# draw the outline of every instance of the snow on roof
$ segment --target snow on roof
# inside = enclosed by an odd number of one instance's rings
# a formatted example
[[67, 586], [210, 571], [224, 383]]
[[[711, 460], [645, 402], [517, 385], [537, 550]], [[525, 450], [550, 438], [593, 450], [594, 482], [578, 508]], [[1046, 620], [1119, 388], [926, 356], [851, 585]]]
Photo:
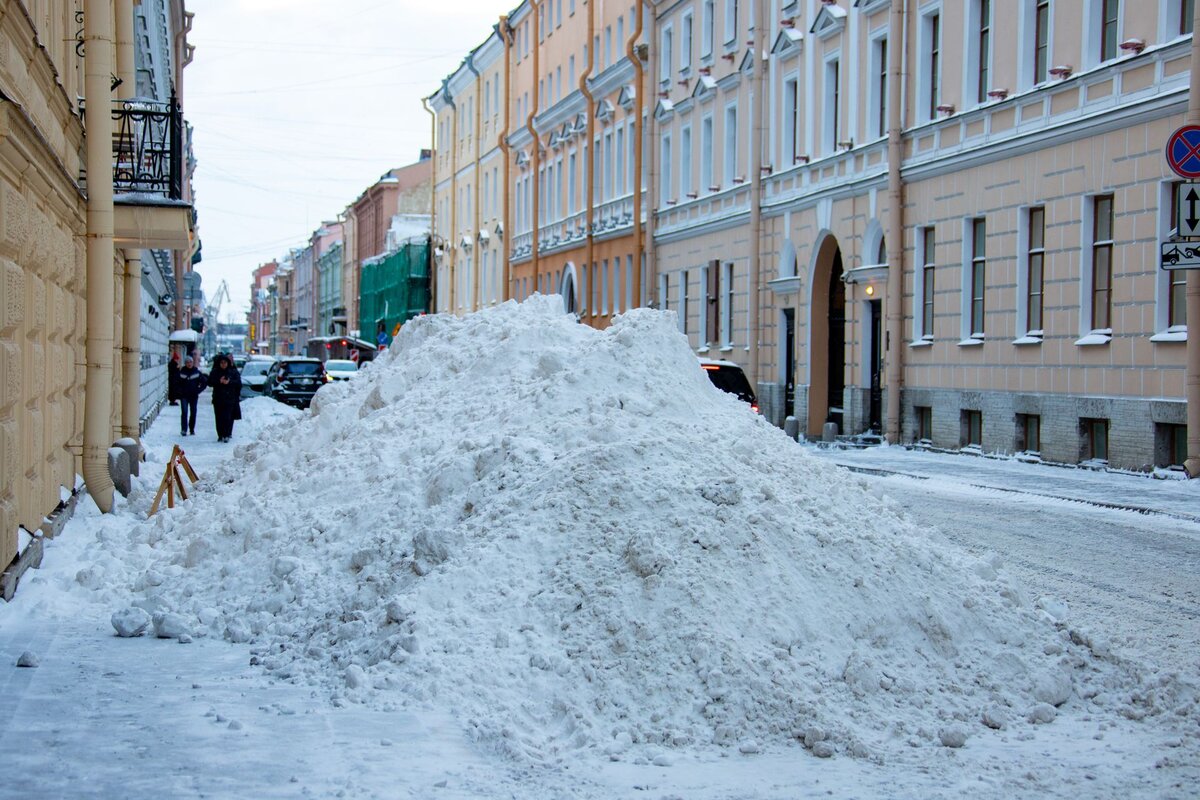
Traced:
[[1110, 658], [1067, 630], [1057, 605], [1036, 606], [991, 557], [973, 558], [909, 523], [897, 506], [867, 483], [814, 458], [740, 402], [712, 387], [671, 311], [633, 310], [602, 331], [579, 325], [557, 297], [536, 296], [463, 317], [430, 314], [406, 323], [387, 352], [355, 381], [321, 388], [308, 415], [283, 423], [237, 454], [191, 503], [102, 539], [95, 561], [119, 565], [135, 601], [180, 613], [202, 634], [255, 643], [267, 672], [369, 704], [402, 707], [408, 702], [451, 710], [487, 745], [543, 765], [584, 750], [623, 759], [665, 749], [688, 751], [804, 743], [816, 754], [904, 760], [914, 747], [958, 746], [974, 736], [1033, 737], [1034, 719], [1048, 721], [1065, 702], [1101, 721], [1121, 714], [1197, 716], [1177, 684]]

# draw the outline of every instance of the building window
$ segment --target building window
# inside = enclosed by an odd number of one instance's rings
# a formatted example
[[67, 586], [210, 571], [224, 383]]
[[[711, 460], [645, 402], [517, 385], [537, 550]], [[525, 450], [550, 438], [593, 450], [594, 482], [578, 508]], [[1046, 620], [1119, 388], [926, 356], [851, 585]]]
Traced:
[[693, 15], [689, 12], [682, 17], [681, 26], [681, 36], [679, 52], [679, 68], [681, 71], [689, 69], [691, 65], [691, 54], [693, 43]]
[[1179, 5], [1179, 25], [1178, 29], [1180, 35], [1185, 35], [1193, 33], [1194, 15], [1194, 0], [1180, 0]]
[[991, 0], [979, 0], [979, 24], [977, 38], [978, 75], [977, 86], [977, 102], [982, 103], [987, 101], [987, 93], [990, 88], [989, 68], [990, 64], [991, 26]]
[[1100, 61], [1106, 61], [1117, 57], [1118, 32], [1119, 0], [1101, 0], [1102, 12], [1100, 30]]
[[1111, 291], [1113, 244], [1113, 195], [1104, 195], [1093, 198], [1093, 238], [1092, 251], [1091, 324], [1092, 330], [1104, 330], [1111, 329]]
[[[1179, 331], [1185, 330], [1187, 322], [1186, 315], [1186, 270], [1164, 270], [1167, 287], [1167, 328]], [[1166, 191], [1168, 196], [1169, 214], [1167, 225], [1169, 229], [1168, 237], [1172, 238], [1177, 235], [1176, 221], [1178, 217], [1181, 183], [1177, 181], [1166, 184]]]
[[737, 109], [735, 104], [726, 108], [725, 115], [724, 146], [724, 168], [723, 183], [728, 186], [737, 180], [738, 132]]
[[688, 272], [684, 270], [680, 272], [678, 313], [679, 317], [679, 324], [681, 332], [687, 335], [688, 331], [688, 316], [689, 312], [688, 303]]
[[671, 66], [673, 62], [673, 32], [672, 28], [668, 26], [663, 29], [661, 39], [660, 81], [667, 84], [671, 79]]
[[986, 247], [986, 221], [981, 218], [972, 220], [971, 225], [970, 303], [969, 336], [976, 338], [983, 338], [985, 330]]
[[839, 123], [838, 119], [840, 102], [839, 89], [839, 61], [834, 59], [826, 62], [825, 70], [824, 142], [825, 151], [831, 153], [836, 151], [838, 141]]
[[961, 421], [961, 446], [968, 447], [982, 447], [982, 412], [977, 410], [963, 410]]
[[925, 31], [928, 42], [926, 53], [925, 75], [928, 94], [926, 110], [928, 119], [936, 119], [937, 107], [940, 103], [940, 14], [935, 12], [925, 17]]
[[681, 146], [680, 173], [679, 177], [681, 197], [689, 197], [693, 194], [692, 181], [692, 139], [690, 127], [683, 127], [681, 131]]
[[781, 121], [782, 146], [781, 161], [783, 168], [789, 167], [796, 163], [796, 157], [799, 153], [798, 117], [799, 101], [799, 85], [798, 80], [793, 78], [785, 81], [783, 92], [783, 117]]
[[725, 19], [724, 44], [729, 45], [736, 41], [737, 36], [738, 14], [738, 0], [725, 0]]
[[1035, 454], [1040, 454], [1041, 450], [1040, 437], [1040, 415], [1018, 414], [1016, 420], [1016, 429], [1017, 435], [1016, 448], [1017, 452], [1023, 452]]
[[628, 310], [634, 307], [635, 302], [640, 302], [640, 298], [635, 301], [633, 289], [633, 255], [627, 255], [624, 275], [625, 297], [625, 309]]
[[670, 308], [669, 303], [669, 274], [664, 273], [659, 276], [659, 302], [662, 310], [667, 310]]
[[714, 157], [713, 142], [713, 125], [712, 116], [703, 118], [701, 134], [701, 162], [700, 167], [701, 171], [700, 180], [702, 191], [713, 191], [717, 188], [713, 184], [713, 161]]
[[726, 262], [723, 266], [723, 307], [721, 311], [721, 324], [722, 328], [721, 339], [725, 347], [731, 347], [733, 343], [732, 333], [733, 329], [732, 319], [734, 295], [734, 266], [732, 262]]
[[710, 58], [713, 51], [714, 29], [714, 0], [704, 0], [702, 11], [701, 52], [701, 59]]
[[879, 38], [874, 47], [876, 60], [875, 79], [875, 88], [876, 96], [874, 106], [874, 112], [877, 116], [875, 128], [877, 136], [881, 137], [887, 135], [888, 129], [887, 103], [888, 83], [888, 44], [886, 38]]
[[1045, 83], [1049, 76], [1050, 60], [1050, 0], [1038, 0], [1033, 12], [1033, 84]]
[[1109, 457], [1108, 451], [1109, 433], [1109, 421], [1105, 419], [1081, 419], [1081, 426], [1083, 438], [1083, 450], [1084, 460], [1092, 460], [1107, 461]]
[[1027, 301], [1027, 333], [1033, 335], [1041, 335], [1043, 331], [1044, 265], [1045, 254], [1044, 241], [1045, 215], [1044, 207], [1036, 207], [1028, 209], [1028, 221], [1029, 231], [1028, 236], [1026, 297]]
[[660, 184], [660, 206], [665, 206], [667, 202], [673, 199], [672, 189], [673, 189], [671, 138], [669, 134], [665, 134], [662, 138], [661, 150], [662, 174]]
[[935, 280], [935, 273], [936, 269], [935, 260], [935, 228], [931, 226], [922, 229], [923, 245], [923, 252], [921, 302], [922, 306], [921, 315], [922, 323], [921, 334], [922, 338], [933, 339]]
[[932, 442], [933, 437], [932, 422], [932, 408], [928, 406], [915, 406], [914, 413], [916, 425], [916, 440], [919, 442], [928, 443]]

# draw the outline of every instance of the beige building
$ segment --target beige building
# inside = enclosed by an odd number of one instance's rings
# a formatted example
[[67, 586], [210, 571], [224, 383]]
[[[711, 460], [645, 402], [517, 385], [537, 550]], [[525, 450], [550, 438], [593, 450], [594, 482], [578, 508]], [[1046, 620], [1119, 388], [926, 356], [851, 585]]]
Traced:
[[[60, 491], [72, 491], [81, 472], [92, 497], [105, 512], [112, 506], [113, 483], [106, 464], [108, 449], [119, 436], [139, 437], [141, 249], [188, 250], [192, 215], [183, 185], [183, 122], [173, 108], [125, 103], [135, 93], [133, 0], [10, 0], [0, 6], [0, 294], [0, 566], [7, 568], [2, 587], [6, 597], [29, 558], [29, 550], [18, 553], [18, 528], [31, 532], [55, 524], [44, 520], [60, 506]], [[191, 19], [177, 0], [171, 10], [176, 86], [191, 52], [185, 36]], [[149, 141], [166, 152], [174, 171], [159, 173], [147, 168], [142, 144]], [[146, 194], [159, 195], [148, 205]]]
[[[1183, 273], [1159, 270], [1159, 242], [1171, 235], [1176, 180], [1164, 161], [1165, 140], [1184, 121], [1189, 85], [1192, 0], [758, 0], [663, 0], [643, 3], [645, 30], [634, 36], [635, 9], [622, 4], [547, 1], [521, 3], [434, 96], [440, 254], [438, 308], [459, 312], [480, 306], [471, 286], [483, 226], [465, 188], [481, 181], [477, 162], [495, 147], [506, 152], [508, 206], [488, 233], [504, 231], [509, 297], [555, 291], [586, 322], [604, 325], [614, 312], [649, 301], [674, 311], [699, 355], [735, 360], [757, 384], [763, 411], [774, 423], [794, 414], [804, 434], [819, 438], [833, 422], [840, 433], [1073, 462], [1093, 460], [1131, 469], [1180, 463], [1186, 454], [1186, 310]], [[506, 89], [483, 116], [509, 115], [499, 142], [475, 142], [480, 90], [497, 92], [501, 75]], [[636, 213], [631, 169], [640, 160], [652, 214]], [[628, 292], [643, 262], [642, 293]], [[497, 38], [506, 50], [496, 68]]]

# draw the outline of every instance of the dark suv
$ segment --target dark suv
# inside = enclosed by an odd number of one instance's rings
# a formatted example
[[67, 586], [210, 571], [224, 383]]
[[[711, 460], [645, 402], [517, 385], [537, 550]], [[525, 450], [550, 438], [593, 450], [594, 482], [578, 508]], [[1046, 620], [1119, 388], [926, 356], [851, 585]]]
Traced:
[[741, 400], [749, 404], [756, 413], [759, 409], [755, 394], [742, 368], [735, 363], [722, 360], [699, 359], [702, 367], [715, 387], [725, 392], [735, 395]]
[[282, 359], [276, 362], [268, 379], [264, 393], [279, 401], [302, 408], [307, 408], [317, 390], [327, 382], [327, 378], [323, 363], [317, 358], [292, 357]]

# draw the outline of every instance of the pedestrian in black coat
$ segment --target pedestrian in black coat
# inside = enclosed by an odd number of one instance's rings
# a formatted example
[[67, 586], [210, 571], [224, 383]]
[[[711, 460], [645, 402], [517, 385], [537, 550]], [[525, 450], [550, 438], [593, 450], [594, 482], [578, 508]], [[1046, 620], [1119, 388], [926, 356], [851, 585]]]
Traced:
[[179, 386], [178, 375], [180, 368], [180, 357], [177, 352], [172, 354], [167, 364], [168, 374], [168, 398], [170, 405], [176, 405], [179, 397]]
[[240, 402], [241, 386], [240, 375], [227, 354], [220, 354], [215, 359], [214, 366], [208, 378], [208, 385], [212, 390], [218, 440], [222, 442], [229, 442], [232, 436], [234, 421], [241, 418]]
[[178, 392], [181, 408], [181, 435], [194, 435], [199, 396], [205, 388], [207, 384], [206, 376], [195, 366], [195, 360], [192, 356], [188, 356], [183, 367], [178, 370]]

